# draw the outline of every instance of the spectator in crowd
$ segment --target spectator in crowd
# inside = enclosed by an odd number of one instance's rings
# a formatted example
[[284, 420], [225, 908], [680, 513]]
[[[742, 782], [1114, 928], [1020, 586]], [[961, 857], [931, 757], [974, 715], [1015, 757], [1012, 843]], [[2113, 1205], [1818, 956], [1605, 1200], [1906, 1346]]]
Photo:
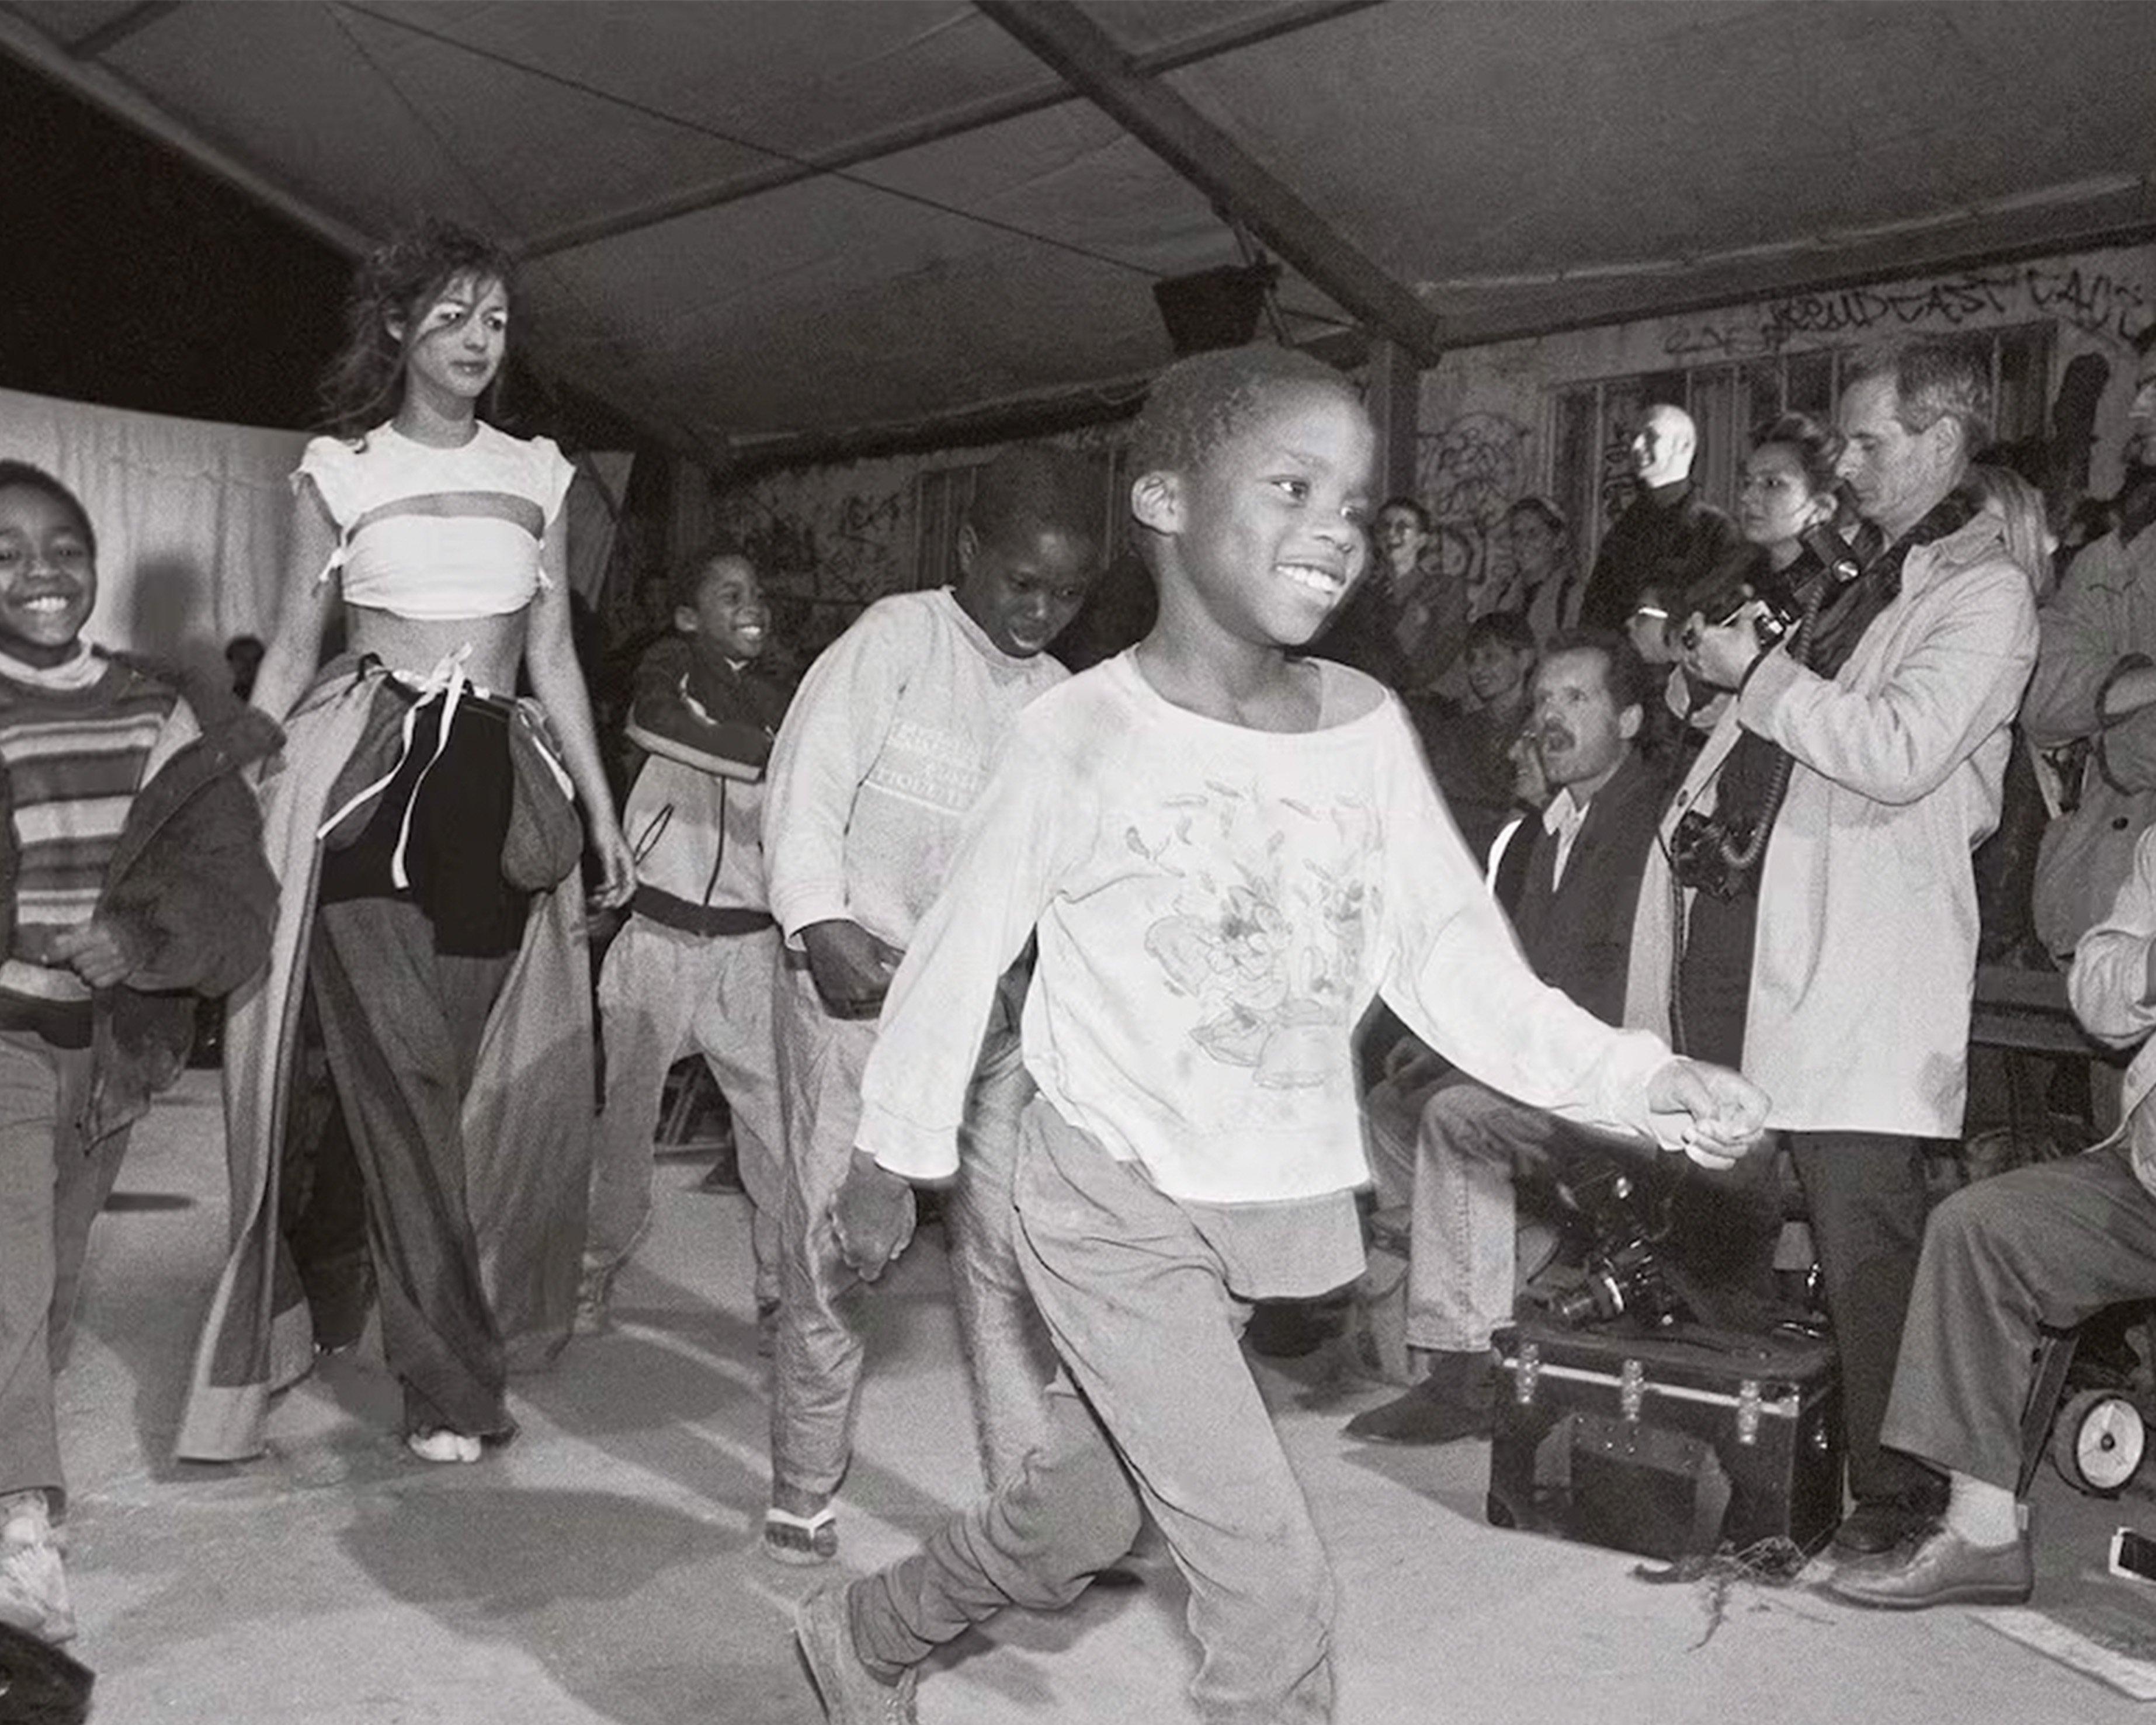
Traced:
[[[1979, 952], [1982, 961], [2046, 969], [2051, 963], [2035, 932], [2035, 906], [2037, 869], [2051, 812], [2024, 727], [2018, 721], [2003, 787], [1999, 827], [1978, 849], [1974, 859], [1981, 922]], [[2007, 552], [2028, 577], [2039, 606], [2040, 629], [2046, 595], [2051, 592], [2057, 540], [2049, 525], [2043, 495], [2034, 484], [2010, 469], [1984, 463], [1972, 469], [1972, 483], [1987, 509], [2001, 518]], [[2022, 1068], [2037, 1057], [2003, 1050], [2010, 1082], [2029, 1083]]]
[[2156, 520], [2156, 352], [2146, 355], [2132, 405], [2124, 458], [2128, 472], [2115, 526], [2076, 555], [2043, 610], [2037, 665], [2020, 716], [2030, 742], [2046, 752], [2085, 741], [2091, 758], [2079, 785], [2076, 810], [2037, 867], [2033, 907], [2035, 932], [2046, 949], [2064, 962], [2082, 935], [2107, 908], [2123, 880], [2138, 833], [2156, 819], [2156, 533], [2148, 531]]
[[[178, 1448], [187, 1459], [230, 1460], [259, 1453], [267, 1397], [312, 1364], [306, 1317], [280, 1274], [278, 1168], [302, 979], [312, 995], [362, 1174], [385, 1354], [403, 1390], [403, 1437], [421, 1461], [469, 1463], [515, 1431], [505, 1395], [509, 1362], [539, 1364], [566, 1343], [573, 1312], [593, 1129], [590, 993], [579, 862], [588, 832], [603, 906], [622, 902], [634, 885], [571, 638], [564, 504], [574, 470], [550, 439], [514, 439], [485, 418], [506, 353], [510, 265], [497, 246], [452, 225], [432, 222], [382, 246], [361, 264], [346, 306], [349, 340], [324, 386], [335, 434], [311, 440], [295, 477], [295, 518], [281, 611], [253, 695], [255, 706], [286, 723], [287, 747], [264, 787], [265, 829], [284, 894], [269, 975], [234, 1005], [227, 1031], [228, 1154], [254, 1211], [240, 1215], [200, 1347]], [[349, 652], [317, 670], [324, 632], [341, 601]], [[513, 697], [526, 671], [538, 700]]]
[[766, 891], [761, 828], [764, 773], [788, 693], [755, 672], [768, 643], [770, 616], [754, 565], [727, 543], [698, 552], [676, 576], [675, 635], [653, 646], [639, 667], [627, 732], [645, 755], [624, 809], [624, 824], [636, 857], [637, 882], [629, 920], [607, 950], [597, 991], [606, 1058], [606, 1099], [597, 1138], [576, 1322], [582, 1331], [604, 1327], [613, 1284], [649, 1224], [654, 1137], [667, 1070], [685, 1055], [701, 1055], [727, 1101], [741, 1186], [750, 1199], [756, 1309], [762, 1337], [776, 1324], [784, 1146], [771, 1014], [779, 943]]
[[1580, 608], [1579, 621], [1589, 627], [1622, 629], [1645, 588], [1656, 587], [1676, 615], [1707, 607], [1716, 597], [1735, 594], [1744, 552], [1738, 531], [1727, 516], [1703, 501], [1691, 478], [1697, 434], [1692, 418], [1679, 407], [1659, 403], [1644, 410], [1629, 449], [1639, 490], [1603, 538]]
[[58, 1529], [67, 1507], [54, 1392], [54, 1373], [66, 1354], [92, 1224], [115, 1184], [133, 1122], [177, 1072], [192, 1032], [194, 1000], [245, 982], [266, 958], [277, 891], [262, 855], [259, 814], [239, 773], [275, 748], [275, 726], [215, 690], [197, 690], [192, 705], [171, 677], [80, 639], [99, 595], [95, 531], [79, 498], [49, 474], [20, 461], [0, 460], [0, 763], [8, 797], [0, 867], [8, 936], [0, 974], [0, 1621], [56, 1643], [75, 1631]]
[[1502, 826], [1517, 812], [1510, 752], [1528, 714], [1529, 680], [1537, 660], [1535, 638], [1523, 615], [1516, 610], [1489, 613], [1467, 625], [1466, 680], [1476, 704], [1463, 714], [1431, 699], [1410, 700], [1408, 708], [1430, 767], [1473, 855], [1484, 856]]
[[1315, 1526], [1237, 1343], [1250, 1301], [1341, 1286], [1360, 1267], [1354, 1190], [1364, 1177], [1349, 1038], [1380, 986], [1425, 1040], [1530, 1099], [1634, 1132], [1661, 1127], [1706, 1160], [1741, 1158], [1765, 1102], [1738, 1076], [1671, 1060], [1661, 1043], [1603, 1027], [1528, 973], [1430, 784], [1396, 706], [1364, 675], [1298, 653], [1355, 574], [1375, 430], [1346, 379], [1293, 350], [1258, 347], [1185, 359], [1158, 381], [1132, 437], [1132, 503], [1161, 587], [1161, 622], [1136, 650], [1071, 681], [1024, 715], [963, 849], [896, 978], [864, 1086], [860, 1143], [834, 1224], [848, 1260], [873, 1276], [905, 1236], [906, 1180], [947, 1178], [967, 1154], [957, 1138], [975, 1048], [1010, 963], [1038, 939], [1025, 1037], [1041, 1090], [1026, 1111], [1019, 1181], [1023, 1260], [1066, 1371], [1048, 1442], [983, 1504], [935, 1531], [920, 1553], [863, 1579], [817, 1589], [796, 1607], [796, 1632], [832, 1718], [846, 1722], [911, 1718], [916, 1667], [935, 1649], [1010, 1604], [1060, 1608], [1129, 1547], [1143, 1502], [1189, 1584], [1188, 1623], [1204, 1651], [1191, 1696], [1204, 1718], [1316, 1725], [1332, 1717], [1332, 1579]]
[[1576, 625], [1585, 591], [1564, 514], [1546, 498], [1532, 495], [1516, 499], [1507, 508], [1499, 527], [1509, 550], [1513, 572], [1501, 608], [1517, 609], [1526, 616], [1537, 642], [1545, 642]]
[[1816, 615], [1774, 647], [1763, 646], [1750, 609], [1726, 624], [1691, 618], [1691, 670], [1737, 695], [1676, 794], [1640, 891], [1627, 1017], [1671, 1029], [1681, 1049], [1736, 1062], [1769, 1093], [1806, 1200], [1840, 1362], [1852, 1509], [1835, 1536], [1846, 1555], [1889, 1549], [1936, 1508], [1933, 1477], [1912, 1460], [1881, 1449], [1879, 1434], [1928, 1204], [1924, 1144], [1961, 1133], [1978, 923], [1970, 850], [1996, 823], [2011, 720], [2035, 651], [2029, 578], [2007, 554], [1999, 517], [1984, 511], [1964, 485], [1970, 452], [1984, 443], [1989, 379], [1964, 349], [1920, 344], [1867, 357], [1851, 373], [1840, 408], [1840, 471], [1866, 524], [1858, 577], [1826, 589]]
[[[1434, 1444], [1488, 1432], [1491, 1409], [1491, 1336], [1512, 1317], [1515, 1283], [1513, 1172], [1579, 1153], [1626, 1155], [1628, 1140], [1571, 1124], [1456, 1075], [1425, 1090], [1419, 1120], [1409, 1115], [1404, 1134], [1382, 1106], [1370, 1109], [1368, 1133], [1380, 1219], [1405, 1214], [1409, 1240], [1406, 1341], [1427, 1360], [1427, 1374], [1399, 1399], [1357, 1414], [1346, 1426], [1349, 1435], [1386, 1443]], [[1656, 697], [1645, 666], [1622, 636], [1584, 630], [1553, 638], [1533, 674], [1532, 749], [1552, 794], [1527, 843], [1519, 899], [1511, 916], [1526, 959], [1537, 976], [1607, 1024], [1621, 1023], [1635, 903], [1666, 787], [1635, 747], [1647, 706]]]
[[[764, 815], [770, 901], [788, 948], [774, 1013], [788, 1154], [781, 1231], [782, 1275], [772, 1427], [772, 1493], [762, 1535], [765, 1551], [783, 1563], [826, 1563], [838, 1549], [833, 1500], [849, 1463], [863, 1352], [859, 1283], [832, 1231], [831, 1202], [846, 1178], [861, 1112], [860, 1081], [891, 974], [943, 884], [965, 820], [1022, 707], [1069, 675], [1045, 650], [1080, 610], [1101, 567], [1101, 488], [1092, 465], [1064, 451], [1037, 444], [1009, 448], [982, 471], [957, 542], [961, 578], [957, 588], [880, 599], [812, 665], [780, 730], [771, 762]], [[966, 1154], [945, 1209], [952, 1247], [954, 1296], [987, 1477], [1005, 1481], [1044, 1429], [1053, 1353], [1017, 1270], [1010, 1194], [1019, 1114], [1033, 1090], [1019, 1049], [1016, 1014], [1026, 974], [1019, 966], [1006, 978], [993, 1023], [969, 1045]]]
[[1321, 656], [1353, 665], [1403, 694], [1438, 685], [1462, 654], [1468, 605], [1466, 585], [1432, 555], [1433, 525], [1427, 508], [1412, 498], [1395, 496], [1383, 502], [1373, 520], [1370, 532], [1375, 552], [1370, 567], [1313, 649]]
[[1972, 1183], [1944, 1201], [1929, 1219], [1881, 1440], [1945, 1475], [1948, 1497], [1940, 1523], [1888, 1563], [1840, 1569], [1830, 1584], [1835, 1594], [1862, 1604], [1906, 1609], [1947, 1604], [2015, 1604], [2033, 1592], [2033, 1563], [2016, 1494], [2023, 1458], [2021, 1422], [2041, 1329], [2071, 1330], [2111, 1305], [2156, 1297], [2156, 828], [2137, 840], [2133, 868], [2109, 914], [2082, 939], [2067, 982], [2075, 1012], [2091, 1034], [2118, 1047], [2140, 1045], [2127, 1075], [2122, 1127], [2091, 1152], [2010, 1171]]

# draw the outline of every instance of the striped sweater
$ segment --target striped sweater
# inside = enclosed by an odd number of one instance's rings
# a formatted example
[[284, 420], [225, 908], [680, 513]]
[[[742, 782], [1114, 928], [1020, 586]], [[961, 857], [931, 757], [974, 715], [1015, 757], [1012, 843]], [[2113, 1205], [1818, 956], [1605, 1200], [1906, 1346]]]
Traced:
[[34, 1029], [59, 1046], [87, 1046], [90, 1032], [90, 991], [71, 968], [53, 958], [54, 937], [90, 920], [96, 908], [128, 810], [151, 771], [192, 733], [192, 719], [172, 685], [94, 650], [49, 671], [0, 657], [0, 803], [6, 817], [4, 872], [0, 872], [0, 902], [8, 920], [5, 957], [0, 960], [0, 1027]]

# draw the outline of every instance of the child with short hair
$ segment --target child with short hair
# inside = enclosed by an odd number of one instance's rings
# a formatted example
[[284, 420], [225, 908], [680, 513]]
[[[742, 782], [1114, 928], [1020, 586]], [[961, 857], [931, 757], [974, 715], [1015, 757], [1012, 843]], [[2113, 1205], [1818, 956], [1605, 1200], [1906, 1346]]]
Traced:
[[[772, 904], [789, 947], [775, 1015], [788, 1137], [783, 1281], [773, 1399], [772, 1500], [762, 1531], [765, 1551], [783, 1562], [828, 1562], [837, 1548], [831, 1502], [848, 1464], [862, 1353], [857, 1311], [861, 1279], [841, 1260], [829, 1214], [855, 1143], [861, 1070], [877, 1034], [875, 1016], [892, 970], [942, 883], [966, 818], [1019, 710], [1069, 675], [1043, 651], [1081, 608], [1101, 566], [1104, 488], [1092, 463], [1044, 444], [1007, 449], [979, 473], [957, 541], [957, 586], [880, 599], [811, 668], [780, 731], [772, 763], [765, 821]], [[1009, 1008], [974, 1029], [960, 1091], [971, 1155], [946, 1202], [955, 1303], [988, 1479], [999, 1484], [1045, 1429], [1045, 1394], [1054, 1357], [1016, 1267], [1008, 1190], [1019, 1113], [1030, 1092]]]
[[604, 1327], [612, 1285], [649, 1226], [655, 1132], [667, 1070], [685, 1055], [701, 1054], [730, 1106], [741, 1180], [752, 1204], [755, 1300], [760, 1332], [773, 1323], [778, 1304], [778, 1231], [784, 1144], [770, 1012], [779, 942], [767, 892], [761, 832], [764, 773], [788, 695], [756, 670], [769, 642], [770, 615], [754, 564], [727, 542], [700, 550], [675, 575], [674, 634], [649, 649], [637, 668], [627, 733], [646, 754], [624, 806], [623, 825], [635, 858], [637, 881], [628, 921], [608, 950], [597, 988], [606, 1060], [606, 1097], [596, 1142], [577, 1327], [584, 1332]]
[[0, 909], [7, 931], [0, 971], [0, 1620], [54, 1642], [74, 1632], [55, 1523], [64, 1506], [53, 1377], [64, 1355], [91, 1226], [118, 1173], [132, 1122], [185, 1066], [198, 995], [221, 994], [244, 980], [266, 958], [277, 891], [264, 857], [254, 802], [239, 771], [275, 747], [276, 726], [205, 689], [192, 706], [171, 677], [80, 639], [97, 599], [96, 536], [80, 499], [51, 475], [20, 461], [0, 460]]
[[1051, 691], [1023, 715], [960, 853], [894, 981], [865, 1081], [859, 1146], [832, 1222], [850, 1260], [871, 1274], [903, 1233], [905, 1182], [951, 1175], [970, 1054], [1009, 959], [1038, 939], [1023, 1039], [1040, 1093], [1026, 1109], [1014, 1185], [1019, 1261], [1063, 1362], [1052, 1436], [1016, 1476], [896, 1566], [811, 1594], [797, 1609], [797, 1632], [831, 1717], [841, 1722], [911, 1720], [916, 1663], [1005, 1605], [1063, 1606], [1130, 1546], [1143, 1503], [1190, 1584], [1188, 1620], [1205, 1653], [1190, 1692], [1208, 1722], [1309, 1722], [1331, 1717], [1332, 1579], [1306, 1503], [1237, 1343], [1252, 1300], [1313, 1296], [1353, 1281], [1363, 1263], [1355, 1191], [1367, 1183], [1350, 1037], [1374, 993], [1455, 1065], [1527, 1101], [1727, 1163], [1743, 1153], [1763, 1120], [1765, 1100], [1736, 1075], [1677, 1060], [1653, 1036], [1609, 1029], [1532, 977], [1430, 782], [1398, 702], [1363, 674], [1299, 654], [1359, 574], [1374, 429], [1348, 381], [1304, 355], [1259, 347], [1186, 359], [1159, 378], [1132, 433], [1131, 505], [1160, 586], [1160, 621], [1139, 646]]

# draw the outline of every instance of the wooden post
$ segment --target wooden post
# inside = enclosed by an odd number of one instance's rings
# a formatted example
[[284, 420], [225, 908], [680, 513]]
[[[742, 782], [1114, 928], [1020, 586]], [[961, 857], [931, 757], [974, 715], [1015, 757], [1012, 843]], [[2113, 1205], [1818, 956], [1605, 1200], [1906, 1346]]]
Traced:
[[1421, 370], [1401, 344], [1382, 337], [1373, 343], [1368, 373], [1368, 405], [1378, 434], [1378, 482], [1373, 504], [1394, 495], [1418, 496], [1418, 437]]

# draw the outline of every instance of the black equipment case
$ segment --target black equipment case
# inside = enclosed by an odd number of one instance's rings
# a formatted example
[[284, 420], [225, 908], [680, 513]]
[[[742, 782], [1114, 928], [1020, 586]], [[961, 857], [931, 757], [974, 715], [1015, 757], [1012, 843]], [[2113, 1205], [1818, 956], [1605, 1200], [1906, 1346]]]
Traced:
[[1554, 1532], [1565, 1538], [1671, 1559], [1747, 1548], [1779, 1537], [1810, 1553], [1829, 1538], [1841, 1517], [1843, 1445], [1838, 1378], [1832, 1346], [1805, 1336], [1742, 1333], [1682, 1323], [1650, 1329], [1624, 1323], [1578, 1329], [1529, 1319], [1501, 1332], [1487, 1516], [1492, 1525]]

